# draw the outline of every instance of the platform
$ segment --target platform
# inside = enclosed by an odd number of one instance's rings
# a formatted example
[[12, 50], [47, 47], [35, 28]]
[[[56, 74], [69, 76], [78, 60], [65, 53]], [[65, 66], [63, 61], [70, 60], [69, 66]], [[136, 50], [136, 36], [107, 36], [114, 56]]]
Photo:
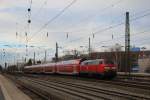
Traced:
[[[3, 99], [2, 97], [2, 100], [4, 99], [5, 100], [31, 100], [30, 97], [29, 97], [16, 87], [16, 86], [13, 82], [2, 75], [0, 73], [0, 85], [2, 93], [4, 97]], [[1, 100], [1, 98], [0, 99]]]
[[0, 100], [5, 100], [4, 97], [3, 92], [2, 94], [1, 86], [0, 89]]

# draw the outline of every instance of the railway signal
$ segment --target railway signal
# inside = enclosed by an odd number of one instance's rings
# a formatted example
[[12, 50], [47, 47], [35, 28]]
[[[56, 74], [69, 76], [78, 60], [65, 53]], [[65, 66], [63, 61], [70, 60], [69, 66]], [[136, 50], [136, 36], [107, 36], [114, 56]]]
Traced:
[[68, 32], [67, 34], [67, 40], [68, 38]]

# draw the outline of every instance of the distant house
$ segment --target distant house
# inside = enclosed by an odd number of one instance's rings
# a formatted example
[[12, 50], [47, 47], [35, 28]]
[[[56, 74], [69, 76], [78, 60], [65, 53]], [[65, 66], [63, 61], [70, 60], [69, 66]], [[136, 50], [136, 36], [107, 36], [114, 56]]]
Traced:
[[144, 72], [150, 73], [150, 57], [148, 58], [143, 58], [138, 60], [139, 65], [140, 67], [139, 68], [139, 72], [145, 73]]

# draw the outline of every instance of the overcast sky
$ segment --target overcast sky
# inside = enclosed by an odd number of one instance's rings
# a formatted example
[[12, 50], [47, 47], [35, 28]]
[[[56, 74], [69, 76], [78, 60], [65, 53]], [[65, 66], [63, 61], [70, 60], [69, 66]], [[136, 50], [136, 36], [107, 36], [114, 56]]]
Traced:
[[[124, 25], [125, 19], [125, 15], [126, 11], [130, 11], [130, 22], [131, 40], [131, 44], [137, 47], [141, 47], [145, 46], [148, 49], [150, 49], [150, 39], [149, 41], [150, 35], [150, 0], [74, 0], [74, 3], [63, 12], [55, 19], [43, 27], [43, 25], [49, 21], [57, 15], [66, 7], [73, 1], [71, 0], [34, 0], [30, 3], [31, 0], [0, 0], [0, 39], [1, 61], [5, 60], [4, 59], [4, 52], [6, 52], [5, 61], [13, 62], [18, 59], [22, 59], [25, 55], [26, 50], [25, 48], [26, 42], [26, 38], [25, 34], [27, 31], [28, 46], [33, 46], [28, 48], [28, 53], [29, 57], [33, 57], [33, 51], [36, 51], [38, 56], [41, 57], [44, 55], [44, 50], [48, 50], [48, 56], [50, 59], [54, 54], [56, 41], [62, 48], [60, 51], [61, 52], [68, 49], [79, 49], [80, 46], [88, 46], [88, 38], [91, 37], [92, 45], [93, 49], [99, 51], [103, 49], [101, 46], [105, 46], [109, 47], [117, 43], [124, 45], [125, 24]], [[31, 6], [31, 24], [29, 29], [27, 24], [28, 17], [28, 13], [27, 9]], [[16, 31], [19, 34], [16, 37]], [[48, 31], [48, 37], [46, 36]], [[68, 33], [68, 38], [66, 37]], [[93, 37], [92, 33], [94, 35], [94, 39]], [[111, 38], [113, 34], [113, 39]]]

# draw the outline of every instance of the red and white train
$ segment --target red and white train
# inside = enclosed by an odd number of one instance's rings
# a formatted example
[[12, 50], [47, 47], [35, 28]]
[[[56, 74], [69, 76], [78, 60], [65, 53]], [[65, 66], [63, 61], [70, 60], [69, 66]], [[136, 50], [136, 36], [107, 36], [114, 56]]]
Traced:
[[24, 71], [24, 72], [29, 73], [49, 73], [53, 74], [57, 73], [57, 74], [74, 75], [100, 75], [106, 77], [115, 77], [116, 75], [116, 67], [114, 63], [112, 61], [103, 59], [87, 60], [79, 59], [75, 59], [77, 60], [72, 60], [62, 61], [54, 63], [41, 64], [39, 65], [25, 66]]

